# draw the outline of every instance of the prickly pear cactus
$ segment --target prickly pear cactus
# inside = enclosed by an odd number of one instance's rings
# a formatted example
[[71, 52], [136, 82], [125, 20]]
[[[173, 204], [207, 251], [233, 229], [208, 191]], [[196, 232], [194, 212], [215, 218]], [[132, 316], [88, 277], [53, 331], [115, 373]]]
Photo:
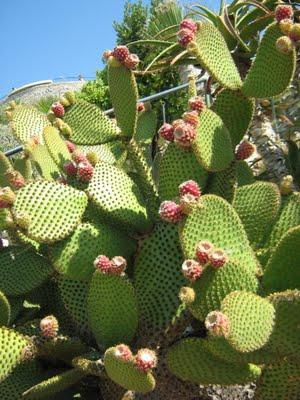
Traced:
[[[292, 38], [282, 39], [280, 16], [291, 12], [289, 6], [279, 6], [276, 15], [277, 21], [267, 28], [248, 74], [243, 82], [222, 34], [213, 25], [186, 19], [180, 24], [179, 45], [212, 76], [219, 89], [213, 105], [209, 107], [197, 93], [197, 87], [190, 81], [190, 98], [186, 111], [180, 118], [160, 127], [158, 142], [155, 137], [156, 115], [148, 106], [137, 104], [138, 96], [135, 73], [139, 59], [124, 45], [104, 53], [108, 63], [109, 84], [116, 122], [96, 107], [77, 99], [73, 92], [67, 92], [52, 106], [47, 118], [29, 107], [11, 104], [8, 111], [15, 133], [25, 145], [24, 159], [14, 164], [0, 154], [0, 227], [9, 239], [0, 241], [0, 397], [4, 399], [65, 399], [68, 393], [85, 399], [88, 392], [95, 398], [107, 400], [142, 399], [185, 399], [200, 398], [199, 385], [241, 385], [253, 382], [257, 385], [255, 400], [298, 400], [299, 394], [300, 370], [299, 292], [300, 204], [299, 193], [281, 193], [275, 184], [256, 181], [245, 161], [254, 151], [246, 140], [235, 149], [249, 128], [254, 112], [255, 97], [278, 95], [289, 83], [294, 71], [297, 24]], [[283, 51], [283, 42], [291, 40], [291, 46]]]

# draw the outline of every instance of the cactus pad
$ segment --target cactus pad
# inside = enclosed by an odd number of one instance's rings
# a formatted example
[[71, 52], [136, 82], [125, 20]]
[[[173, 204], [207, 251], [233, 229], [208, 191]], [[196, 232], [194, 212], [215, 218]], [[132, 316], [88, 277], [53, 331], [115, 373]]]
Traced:
[[218, 29], [212, 23], [202, 23], [198, 30], [196, 38], [197, 47], [195, 53], [196, 56], [201, 65], [209, 72], [212, 77], [224, 87], [232, 90], [236, 90], [242, 86], [242, 82], [237, 69], [224, 39]]
[[69, 125], [72, 130], [71, 139], [74, 143], [81, 145], [93, 145], [105, 143], [118, 137], [118, 128], [99, 108], [94, 105], [82, 100], [69, 107], [68, 107], [63, 120]]
[[263, 98], [276, 96], [282, 93], [289, 86], [294, 74], [296, 63], [296, 54], [294, 49], [288, 54], [281, 53], [276, 47], [276, 40], [283, 35], [277, 23], [274, 23], [268, 27], [261, 42], [254, 61], [247, 75], [244, 83], [242, 89], [243, 94], [248, 97]]
[[119, 359], [115, 355], [115, 348], [109, 348], [105, 353], [104, 359], [104, 363], [105, 369], [108, 375], [114, 382], [123, 387], [129, 390], [132, 390], [138, 393], [144, 393], [151, 392], [155, 387], [155, 380], [151, 372], [145, 373], [136, 368], [132, 361], [125, 362]]
[[199, 124], [195, 141], [193, 143], [192, 147], [196, 157], [201, 164], [206, 170], [214, 172], [215, 171], [220, 171], [228, 167], [231, 161], [233, 161], [233, 153], [230, 135], [227, 129], [219, 116], [212, 111], [208, 109], [200, 113]]
[[32, 165], [30, 159], [26, 157], [21, 158], [17, 159], [14, 162], [14, 169], [18, 171], [22, 174], [26, 181], [30, 180], [32, 177]]
[[180, 235], [184, 253], [186, 258], [195, 258], [195, 248], [198, 242], [202, 240], [210, 240], [215, 246], [224, 250], [232, 261], [242, 265], [250, 272], [257, 272], [258, 266], [257, 261], [247, 239], [246, 234], [239, 218], [232, 206], [224, 200], [214, 195], [206, 195], [202, 197], [200, 206], [187, 217]]
[[236, 162], [237, 182], [237, 186], [239, 187], [250, 184], [254, 183], [255, 181], [253, 173], [247, 162], [243, 160], [240, 160]]
[[10, 186], [8, 181], [6, 177], [5, 178], [5, 173], [8, 169], [12, 169], [13, 168], [12, 165], [9, 160], [8, 157], [6, 157], [4, 153], [0, 151], [0, 185], [1, 187]]
[[141, 112], [138, 114], [136, 131], [134, 136], [134, 140], [140, 145], [151, 145], [153, 139], [156, 134], [157, 122], [157, 118], [156, 113], [155, 111], [150, 109], [151, 110], [145, 110]]
[[204, 385], [213, 384], [227, 385], [242, 384], [255, 380], [260, 376], [261, 372], [260, 367], [250, 364], [232, 364], [221, 360], [216, 357], [207, 350], [204, 344], [204, 339], [192, 338], [183, 340], [169, 349], [167, 356], [168, 367], [172, 373], [182, 380]]
[[197, 182], [203, 191], [206, 184], [208, 174], [207, 173], [197, 160], [193, 152], [181, 149], [177, 145], [170, 143], [167, 148], [160, 161], [158, 173], [159, 173], [159, 193], [161, 200], [171, 200], [178, 196], [178, 188], [180, 184], [188, 180], [193, 180]]
[[133, 338], [137, 329], [138, 321], [138, 315], [137, 304], [133, 287], [129, 281], [123, 277], [112, 275], [107, 275], [97, 270], [93, 275], [89, 290], [87, 307], [90, 324], [91, 329], [95, 337], [98, 344], [106, 347], [117, 344], [121, 342], [129, 343]]
[[50, 154], [46, 146], [44, 145], [37, 145], [30, 150], [30, 157], [40, 176], [47, 180], [56, 180], [62, 174], [58, 166], [53, 159]]
[[62, 169], [65, 162], [69, 161], [71, 159], [69, 151], [65, 142], [61, 137], [59, 132], [56, 128], [52, 127], [46, 127], [43, 132], [44, 140], [50, 154], [57, 165]]
[[115, 164], [122, 165], [126, 158], [127, 153], [125, 148], [120, 141], [112, 141], [114, 142], [109, 142], [105, 144], [99, 145], [82, 145], [77, 147], [86, 155], [89, 152], [95, 152], [98, 156], [100, 161], [111, 164]]
[[92, 201], [108, 219], [110, 223], [115, 222], [124, 226], [128, 229], [133, 229], [139, 231], [147, 230], [150, 226], [147, 216], [147, 212], [145, 206], [145, 202], [136, 184], [121, 170], [109, 164], [98, 163], [95, 168], [93, 177], [89, 184], [87, 191], [88, 195]]
[[64, 239], [67, 236], [73, 231], [79, 222], [87, 204], [87, 198], [85, 194], [72, 188], [61, 184], [44, 181], [40, 181], [28, 184], [19, 190], [12, 210], [14, 215], [21, 213], [25, 213], [29, 219], [29, 225], [26, 231], [29, 237], [39, 242], [45, 242], [49, 243]]
[[0, 289], [6, 294], [12, 296], [18, 296], [29, 292], [33, 289], [39, 286], [47, 280], [53, 270], [51, 265], [47, 259], [29, 248], [24, 246], [11, 246], [0, 251]]
[[10, 304], [4, 293], [0, 292], [0, 326], [7, 326], [10, 321], [11, 309]]
[[222, 197], [230, 203], [232, 202], [234, 196], [236, 183], [236, 163], [234, 160], [227, 168], [220, 172], [216, 172], [210, 177], [208, 185], [207, 192]]
[[221, 310], [229, 319], [229, 331], [226, 335], [227, 341], [237, 350], [243, 352], [250, 352], [258, 349], [264, 346], [269, 340], [274, 324], [275, 310], [272, 304], [267, 300], [252, 293], [240, 291], [235, 291], [226, 296], [221, 305]]

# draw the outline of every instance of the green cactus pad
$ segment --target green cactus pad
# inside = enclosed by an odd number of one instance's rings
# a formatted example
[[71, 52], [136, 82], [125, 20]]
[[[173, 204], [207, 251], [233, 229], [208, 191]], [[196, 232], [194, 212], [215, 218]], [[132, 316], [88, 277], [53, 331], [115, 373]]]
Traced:
[[250, 364], [236, 364], [225, 362], [218, 358], [208, 351], [204, 344], [205, 340], [197, 338], [184, 339], [170, 348], [167, 355], [167, 359], [168, 367], [173, 374], [182, 380], [204, 385], [215, 384], [225, 385], [244, 384], [255, 380], [261, 375], [261, 370], [258, 366]]
[[197, 45], [195, 53], [196, 56], [201, 65], [209, 72], [212, 77], [224, 87], [233, 90], [239, 89], [242, 85], [241, 79], [235, 64], [230, 53], [224, 38], [217, 28], [211, 23], [202, 23], [198, 29], [196, 37], [196, 41]]
[[16, 159], [14, 162], [14, 169], [18, 171], [22, 174], [26, 181], [32, 179], [32, 165], [30, 159], [26, 157], [24, 157], [22, 158]]
[[222, 300], [230, 293], [237, 290], [243, 290], [256, 293], [258, 289], [258, 281], [256, 277], [242, 266], [230, 261], [221, 268], [217, 270], [208, 267], [197, 281], [191, 285], [195, 293], [195, 299], [193, 303], [188, 306], [189, 310], [193, 315], [196, 318], [204, 321], [209, 312], [220, 309]]
[[95, 152], [98, 156], [101, 161], [106, 163], [113, 164], [122, 165], [126, 158], [127, 153], [125, 148], [123, 144], [119, 141], [114, 141], [105, 144], [99, 145], [82, 145], [77, 147], [86, 155], [89, 152]]
[[131, 137], [136, 133], [137, 115], [137, 107], [138, 93], [137, 86], [133, 72], [122, 65], [115, 66], [114, 63], [109, 63], [108, 68], [108, 77], [110, 97], [114, 108], [114, 112], [117, 120], [118, 125], [123, 135], [127, 137]]
[[216, 247], [224, 250], [232, 261], [244, 266], [247, 271], [254, 273], [258, 271], [258, 264], [253, 252], [249, 244], [246, 234], [239, 218], [232, 206], [222, 198], [212, 195], [206, 195], [202, 197], [200, 206], [188, 216], [180, 233], [181, 239], [181, 243], [186, 258], [194, 258], [196, 245], [202, 240], [210, 240]]
[[135, 241], [127, 237], [123, 233], [103, 224], [96, 224], [84, 223], [77, 226], [73, 234], [64, 240], [53, 245], [51, 249], [50, 257], [54, 266], [60, 273], [77, 280], [89, 280], [94, 272], [94, 268], [93, 263], [97, 256], [101, 254], [105, 255], [111, 258], [115, 256], [122, 256], [129, 261], [135, 250], [136, 246]]
[[3, 187], [10, 186], [8, 181], [6, 177], [5, 178], [5, 173], [8, 169], [12, 169], [13, 168], [12, 165], [9, 160], [8, 157], [6, 157], [4, 153], [0, 151], [0, 187]]
[[275, 293], [269, 296], [268, 299], [273, 305], [276, 312], [275, 325], [272, 334], [268, 343], [268, 347], [275, 353], [292, 358], [296, 358], [300, 359], [300, 341], [299, 326], [300, 304], [300, 290], [288, 290], [284, 292]]
[[29, 225], [26, 232], [29, 237], [39, 242], [44, 242], [49, 243], [64, 239], [73, 231], [78, 224], [85, 209], [87, 204], [87, 198], [85, 194], [72, 188], [61, 184], [44, 181], [40, 181], [28, 184], [19, 190], [12, 210], [14, 215], [21, 213], [25, 213], [29, 218]]
[[236, 162], [237, 182], [237, 186], [239, 187], [254, 183], [255, 181], [253, 173], [247, 162], [243, 160], [240, 160]]
[[272, 225], [279, 211], [281, 199], [281, 196], [278, 187], [274, 184], [266, 182], [257, 182], [253, 184], [244, 186], [236, 190], [233, 202], [233, 206], [241, 219], [249, 240], [253, 247], [259, 247], [262, 245], [263, 239], [270, 226]]
[[23, 297], [8, 297], [8, 299], [10, 306], [10, 322], [11, 324], [14, 323], [23, 308], [23, 305], [24, 301]]
[[37, 137], [42, 144], [43, 140], [43, 129], [47, 126], [51, 125], [46, 116], [46, 115], [37, 110], [35, 107], [28, 105], [18, 105], [13, 112], [13, 118], [11, 124], [14, 133], [18, 140], [25, 144], [31, 137]]
[[84, 145], [95, 145], [104, 143], [116, 139], [118, 135], [118, 128], [99, 108], [94, 105], [81, 100], [73, 105], [67, 108], [64, 118], [64, 122], [68, 124], [72, 130], [71, 139], [75, 144]]
[[179, 195], [178, 190], [179, 185], [184, 182], [192, 179], [198, 183], [202, 190], [204, 190], [208, 175], [207, 173], [197, 160], [193, 152], [179, 148], [176, 144], [170, 143], [167, 148], [160, 161], [158, 171], [159, 177], [158, 181], [159, 185], [158, 189], [161, 200], [171, 200], [175, 198]]
[[221, 305], [221, 312], [229, 318], [229, 331], [225, 337], [232, 347], [241, 352], [250, 352], [261, 348], [268, 342], [274, 325], [275, 310], [272, 304], [267, 300], [252, 293], [241, 291], [235, 291], [225, 297]]
[[79, 371], [75, 369], [71, 369], [58, 375], [56, 375], [34, 386], [27, 390], [23, 394], [23, 398], [30, 400], [38, 400], [44, 398], [48, 398], [66, 389], [80, 381], [85, 375], [82, 371]]
[[6, 295], [13, 296], [18, 296], [29, 292], [33, 289], [39, 286], [46, 281], [53, 271], [52, 267], [48, 259], [38, 254], [27, 246], [16, 246], [11, 246], [4, 249], [0, 252], [0, 290], [4, 292]]
[[0, 292], [0, 326], [4, 326], [8, 325], [10, 321], [11, 309], [10, 304], [7, 298], [4, 294], [5, 293]]
[[230, 136], [230, 134], [219, 116], [212, 111], [208, 109], [200, 114], [196, 138], [192, 145], [193, 150], [197, 159], [206, 170], [212, 172], [221, 171], [228, 167], [234, 158]]
[[236, 183], [236, 164], [234, 160], [225, 170], [218, 172], [213, 173], [209, 180], [207, 191], [208, 193], [216, 195], [222, 197], [230, 203], [232, 202], [234, 196]]
[[148, 230], [151, 226], [147, 216], [147, 212], [145, 206], [145, 202], [136, 184], [121, 170], [109, 164], [100, 163], [95, 166], [93, 177], [88, 186], [87, 193], [92, 202], [99, 208], [103, 215], [107, 217], [110, 222], [115, 222], [124, 226], [128, 229], [133, 229], [139, 231]]
[[99, 345], [106, 347], [117, 344], [121, 342], [129, 343], [133, 338], [137, 329], [138, 321], [138, 317], [137, 302], [132, 284], [124, 277], [104, 274], [99, 271], [95, 271], [91, 281], [88, 297], [87, 307], [90, 324], [91, 329]]
[[157, 130], [157, 116], [155, 111], [150, 109], [151, 110], [145, 110], [139, 113], [138, 115], [137, 122], [137, 126], [135, 134], [133, 138], [140, 145], [151, 145], [153, 139], [156, 134]]
[[138, 393], [145, 393], [153, 391], [155, 387], [155, 380], [151, 372], [145, 373], [136, 368], [133, 361], [125, 361], [118, 359], [115, 355], [115, 348], [110, 348], [105, 352], [104, 359], [104, 363], [105, 369], [110, 379], [119, 385], [125, 388], [125, 389], [132, 390]]
[[60, 169], [62, 170], [64, 163], [70, 160], [71, 156], [69, 151], [65, 142], [61, 137], [59, 131], [55, 128], [51, 126], [44, 129], [43, 134], [44, 140], [50, 154]]
[[296, 63], [296, 53], [294, 48], [289, 54], [282, 53], [276, 49], [276, 40], [283, 35], [277, 23], [274, 23], [268, 27], [261, 42], [254, 61], [247, 75], [244, 83], [242, 89], [243, 94], [248, 97], [263, 98], [276, 96], [282, 93], [289, 86], [294, 74]]
[[219, 115], [230, 133], [231, 141], [234, 148], [242, 139], [248, 130], [252, 120], [255, 108], [254, 100], [248, 98], [244, 96], [239, 92], [226, 89], [220, 92], [216, 98], [212, 108], [215, 113]]
[[180, 287], [184, 285], [185, 280], [181, 272], [181, 266], [183, 259], [176, 227], [173, 225], [161, 222], [156, 225], [153, 232], [143, 242], [139, 250], [138, 254], [134, 267], [134, 282], [136, 293], [140, 317], [140, 329], [148, 336], [153, 336], [163, 329], [167, 328], [176, 314], [180, 304], [178, 296]]
[[281, 363], [266, 366], [258, 382], [258, 387], [256, 391], [254, 399], [257, 400], [298, 400], [300, 391], [300, 363], [293, 363], [286, 361], [279, 362]]
[[37, 145], [30, 150], [30, 157], [40, 176], [46, 180], [55, 180], [59, 178], [61, 174], [61, 172], [58, 166], [53, 159], [50, 154], [46, 146], [44, 145]]
[[28, 344], [28, 340], [24, 336], [13, 330], [5, 327], [0, 327], [0, 382], [2, 382], [13, 370], [16, 366], [22, 362], [24, 355], [24, 350]]
[[299, 244], [300, 238], [300, 226], [291, 229], [284, 235], [271, 256], [265, 269], [265, 272], [263, 278], [263, 285], [265, 290], [269, 293], [277, 291], [282, 291], [288, 289], [296, 289], [300, 288], [300, 270], [299, 266], [300, 248]]

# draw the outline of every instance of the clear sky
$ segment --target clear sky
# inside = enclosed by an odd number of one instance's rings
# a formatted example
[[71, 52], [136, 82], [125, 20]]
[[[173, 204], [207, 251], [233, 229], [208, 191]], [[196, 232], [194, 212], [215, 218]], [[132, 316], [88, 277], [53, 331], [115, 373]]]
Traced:
[[[105, 49], [113, 47], [115, 42], [115, 33], [112, 26], [113, 20], [122, 20], [124, 0], [59, 0], [55, 1], [43, 0], [0, 0], [0, 36], [1, 40], [0, 71], [0, 98], [6, 94], [12, 89], [32, 81], [82, 75], [88, 77], [94, 76], [95, 70], [101, 66], [101, 54]], [[200, 1], [211, 6], [217, 4], [219, 0]], [[149, 0], [144, 0], [145, 4], [149, 4]]]

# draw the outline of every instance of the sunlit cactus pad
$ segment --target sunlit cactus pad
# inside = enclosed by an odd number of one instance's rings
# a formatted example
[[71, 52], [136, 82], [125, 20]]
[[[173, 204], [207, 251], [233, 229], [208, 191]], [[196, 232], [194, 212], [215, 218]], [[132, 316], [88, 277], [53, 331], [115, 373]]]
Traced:
[[112, 164], [122, 165], [126, 158], [127, 153], [125, 148], [120, 141], [112, 141], [114, 142], [109, 142], [105, 144], [99, 145], [82, 145], [78, 146], [81, 151], [86, 155], [91, 152], [95, 152], [98, 156], [100, 161]]
[[39, 175], [43, 178], [47, 180], [54, 180], [58, 179], [61, 173], [60, 169], [51, 156], [46, 145], [39, 144], [34, 147], [30, 150], [30, 157]]
[[51, 243], [63, 239], [73, 231], [79, 222], [87, 204], [87, 198], [85, 194], [72, 188], [61, 184], [44, 181], [40, 181], [31, 183], [20, 189], [13, 207], [13, 213], [16, 218], [21, 214], [25, 215], [28, 220], [28, 226], [25, 230], [29, 237], [39, 242], [44, 242]]
[[59, 132], [56, 128], [52, 127], [45, 127], [43, 134], [44, 140], [50, 154], [57, 165], [62, 169], [65, 162], [70, 161], [71, 157], [65, 142], [61, 137]]

